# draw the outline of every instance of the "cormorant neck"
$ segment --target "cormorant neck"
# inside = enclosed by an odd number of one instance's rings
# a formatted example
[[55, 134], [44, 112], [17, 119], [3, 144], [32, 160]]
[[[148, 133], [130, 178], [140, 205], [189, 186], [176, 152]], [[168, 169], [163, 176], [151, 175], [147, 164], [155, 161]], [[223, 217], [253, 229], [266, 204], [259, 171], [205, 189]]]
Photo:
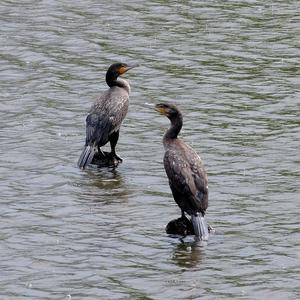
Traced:
[[115, 73], [109, 70], [108, 70], [106, 74], [106, 82], [109, 87], [112, 87], [117, 85], [117, 82], [116, 84], [118, 76], [116, 73]]
[[114, 76], [113, 74], [108, 72], [106, 75], [106, 82], [109, 87], [117, 86], [122, 88], [126, 89], [129, 94], [130, 91], [130, 87], [129, 83], [125, 80], [121, 78], [118, 78], [118, 76]]
[[164, 136], [164, 140], [172, 140], [176, 139], [182, 127], [183, 122], [181, 113], [179, 112], [177, 113], [179, 114], [173, 117], [172, 116], [170, 117], [171, 125], [169, 129], [167, 131]]

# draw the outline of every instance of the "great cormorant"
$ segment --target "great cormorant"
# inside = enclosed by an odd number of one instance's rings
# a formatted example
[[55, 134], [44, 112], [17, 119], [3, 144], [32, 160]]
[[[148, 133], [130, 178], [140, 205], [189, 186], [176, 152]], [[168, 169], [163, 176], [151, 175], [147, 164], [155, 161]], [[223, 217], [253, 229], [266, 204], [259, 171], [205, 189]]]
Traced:
[[164, 160], [164, 167], [169, 180], [169, 184], [175, 201], [181, 209], [182, 213], [182, 218], [186, 218], [185, 212], [191, 216], [191, 220], [193, 225], [195, 234], [198, 239], [204, 240], [208, 240], [208, 227], [204, 218], [205, 212], [208, 206], [208, 181], [205, 169], [201, 159], [191, 146], [188, 145], [177, 137], [182, 127], [183, 122], [181, 113], [176, 106], [169, 104], [157, 104], [155, 107], [156, 110], [170, 119], [171, 123], [171, 127], [168, 129], [163, 138], [163, 144], [165, 149]]
[[112, 151], [109, 154], [110, 158], [115, 159], [120, 162], [123, 160], [116, 154], [115, 149], [119, 136], [119, 130], [122, 122], [127, 114], [129, 102], [130, 85], [127, 81], [118, 77], [134, 67], [138, 66], [137, 64], [131, 65], [123, 63], [115, 63], [110, 66], [106, 74], [106, 83], [110, 88], [98, 98], [91, 108], [86, 120], [86, 139], [84, 148], [78, 162], [78, 166], [83, 169], [92, 162], [94, 155], [98, 151], [99, 155], [104, 157], [105, 156], [100, 147], [104, 146], [109, 140]]

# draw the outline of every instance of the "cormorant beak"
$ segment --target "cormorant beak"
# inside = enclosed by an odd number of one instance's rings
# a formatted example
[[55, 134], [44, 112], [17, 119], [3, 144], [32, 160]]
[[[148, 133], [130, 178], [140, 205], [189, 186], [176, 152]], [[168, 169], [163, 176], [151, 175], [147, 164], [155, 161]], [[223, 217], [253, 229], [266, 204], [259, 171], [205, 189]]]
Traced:
[[141, 66], [137, 63], [134, 64], [131, 64], [127, 66], [128, 69], [127, 70], [137, 67]]
[[119, 74], [121, 75], [125, 73], [126, 72], [131, 69], [139, 66], [139, 64], [129, 64], [131, 65], [126, 65], [126, 67], [121, 67], [119, 70]]
[[162, 106], [158, 104], [155, 106], [155, 110], [163, 115], [167, 114], [166, 113], [166, 111], [165, 107]]

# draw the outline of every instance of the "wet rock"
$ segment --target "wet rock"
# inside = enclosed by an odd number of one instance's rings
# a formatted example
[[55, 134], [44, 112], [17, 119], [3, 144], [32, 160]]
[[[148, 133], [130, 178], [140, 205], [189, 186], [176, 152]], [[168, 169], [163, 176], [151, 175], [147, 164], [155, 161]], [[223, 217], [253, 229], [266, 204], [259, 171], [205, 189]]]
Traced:
[[185, 218], [181, 217], [180, 218], [172, 220], [167, 224], [166, 229], [166, 233], [168, 234], [185, 236], [188, 235], [194, 235], [194, 231], [193, 226], [189, 219], [186, 216]]
[[[166, 233], [172, 235], [180, 235], [182, 236], [193, 235], [195, 234], [193, 226], [190, 220], [186, 217], [185, 218], [181, 217], [180, 218], [174, 219], [169, 222], [166, 227]], [[215, 232], [214, 228], [212, 228], [209, 224], [208, 227], [208, 232], [210, 233]]]
[[109, 152], [103, 151], [103, 154], [105, 155], [100, 155], [97, 151], [97, 154], [96, 152], [93, 159], [91, 163], [92, 164], [97, 166], [98, 167], [116, 167], [119, 165], [120, 161], [112, 157], [111, 157]]

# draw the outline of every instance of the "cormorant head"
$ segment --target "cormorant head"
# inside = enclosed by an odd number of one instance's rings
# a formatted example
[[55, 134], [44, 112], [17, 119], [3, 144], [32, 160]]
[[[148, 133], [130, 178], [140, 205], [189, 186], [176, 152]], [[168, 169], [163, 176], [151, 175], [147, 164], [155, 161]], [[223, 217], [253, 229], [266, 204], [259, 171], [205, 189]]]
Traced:
[[[138, 66], [138, 64], [132, 64], [118, 63], [114, 63], [116, 64], [112, 64], [107, 71], [106, 76], [106, 82], [110, 87], [118, 85], [119, 86], [124, 87], [124, 83], [119, 83], [121, 82], [117, 80], [118, 76], [119, 76], [123, 74], [129, 70], [133, 68]], [[126, 85], [127, 87], [128, 85], [128, 84]], [[128, 87], [126, 88], [129, 89]]]
[[138, 64], [131, 64], [119, 63], [115, 63], [110, 66], [107, 72], [107, 76], [108, 74], [112, 77], [116, 78], [121, 75], [125, 73], [129, 70], [133, 68], [138, 66]]
[[180, 112], [176, 106], [171, 104], [158, 104], [155, 106], [155, 110], [159, 112], [167, 117], [171, 120], [176, 118], [181, 117], [181, 113]]
[[154, 109], [167, 117], [168, 117], [171, 123], [171, 126], [165, 134], [164, 137], [164, 145], [168, 140], [172, 140], [176, 139], [182, 127], [183, 122], [181, 113], [177, 108], [175, 105], [169, 104], [157, 104]]

